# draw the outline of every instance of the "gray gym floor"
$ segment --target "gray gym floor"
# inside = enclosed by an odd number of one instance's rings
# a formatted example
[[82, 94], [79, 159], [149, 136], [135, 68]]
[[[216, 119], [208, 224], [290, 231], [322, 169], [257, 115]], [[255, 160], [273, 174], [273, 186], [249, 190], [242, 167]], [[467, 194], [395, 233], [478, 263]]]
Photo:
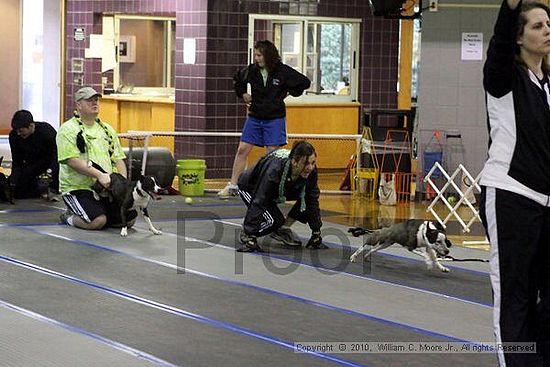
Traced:
[[[331, 213], [325, 211], [323, 234], [329, 250], [314, 250], [284, 247], [262, 238], [265, 253], [243, 254], [234, 251], [235, 242], [245, 209], [239, 200], [222, 201], [212, 196], [195, 199], [192, 205], [185, 204], [181, 196], [167, 196], [149, 207], [154, 225], [164, 232], [158, 237], [149, 232], [141, 217], [125, 239], [119, 236], [119, 230], [85, 231], [57, 224], [64, 204], [33, 200], [19, 201], [13, 206], [0, 202], [0, 223], [2, 236], [0, 242], [0, 366], [409, 366], [495, 366], [495, 355], [488, 353], [412, 353], [380, 352], [338, 353], [334, 352], [296, 353], [295, 343], [304, 342], [378, 344], [434, 342], [476, 343], [493, 341], [489, 264], [480, 262], [444, 262], [452, 269], [450, 273], [426, 270], [422, 258], [398, 246], [392, 246], [366, 262], [348, 263], [349, 256], [363, 240], [348, 235], [346, 226], [330, 222]], [[450, 253], [457, 258], [487, 258], [489, 254], [479, 250], [456, 247]], [[310, 233], [307, 227], [298, 224], [295, 229], [305, 243]]]

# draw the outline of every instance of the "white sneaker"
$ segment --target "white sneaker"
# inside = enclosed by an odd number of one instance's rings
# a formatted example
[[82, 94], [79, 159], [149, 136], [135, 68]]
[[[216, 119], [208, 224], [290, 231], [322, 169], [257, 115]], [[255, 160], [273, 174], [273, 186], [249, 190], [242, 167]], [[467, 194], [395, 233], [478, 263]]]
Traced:
[[70, 226], [74, 226], [74, 224], [73, 219], [74, 219], [73, 215], [74, 215], [70, 210], [66, 209], [60, 216], [60, 224], [65, 224]]
[[239, 189], [237, 185], [234, 185], [229, 182], [224, 189], [220, 190], [217, 194], [220, 199], [225, 199], [233, 196], [237, 196], [238, 194]]

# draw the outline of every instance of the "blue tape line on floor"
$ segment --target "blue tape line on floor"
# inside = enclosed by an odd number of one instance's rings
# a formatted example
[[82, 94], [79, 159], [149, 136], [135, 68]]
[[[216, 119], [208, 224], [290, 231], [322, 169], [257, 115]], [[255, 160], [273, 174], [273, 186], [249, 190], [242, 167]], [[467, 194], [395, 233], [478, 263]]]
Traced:
[[[70, 242], [121, 255], [180, 271], [188, 272], [194, 274], [241, 286], [287, 298], [303, 303], [320, 307], [334, 311], [364, 318], [400, 328], [444, 339], [449, 341], [462, 342], [468, 341], [447, 335], [385, 319], [362, 313], [314, 301], [280, 292], [275, 290], [257, 286], [246, 283], [219, 277], [192, 269], [179, 267], [175, 265], [160, 261], [136, 255], [131, 254], [105, 246], [82, 240], [78, 240], [44, 231], [31, 228], [22, 228], [29, 231], [40, 234], [61, 239]], [[207, 245], [225, 248], [234, 251], [233, 247], [212, 243], [202, 240], [190, 238], [189, 240], [193, 240]], [[483, 305], [459, 299], [457, 300], [484, 306]], [[266, 256], [254, 252], [252, 256]], [[452, 298], [446, 295], [440, 295], [446, 298]], [[382, 281], [373, 280], [373, 281], [386, 283]], [[312, 267], [311, 265], [305, 264], [305, 266]], [[432, 294], [438, 295], [436, 292]], [[409, 289], [416, 290], [414, 288]]]
[[[54, 277], [90, 287], [118, 297], [172, 314], [194, 320], [213, 327], [230, 331], [251, 337], [295, 351], [294, 344], [290, 342], [263, 334], [254, 331], [240, 326], [213, 319], [158, 302], [141, 297], [99, 284], [55, 271], [30, 263], [0, 255], [0, 260], [9, 263]], [[364, 365], [353, 362], [326, 354], [312, 351], [304, 351], [304, 354], [308, 354], [343, 366], [356, 367], [369, 367]]]
[[123, 344], [101, 336], [77, 327], [58, 321], [37, 313], [12, 304], [4, 301], [0, 300], [0, 306], [36, 320], [42, 322], [59, 327], [74, 333], [80, 334], [131, 355], [151, 362], [163, 367], [182, 367], [170, 363], [147, 353], [128, 346]]

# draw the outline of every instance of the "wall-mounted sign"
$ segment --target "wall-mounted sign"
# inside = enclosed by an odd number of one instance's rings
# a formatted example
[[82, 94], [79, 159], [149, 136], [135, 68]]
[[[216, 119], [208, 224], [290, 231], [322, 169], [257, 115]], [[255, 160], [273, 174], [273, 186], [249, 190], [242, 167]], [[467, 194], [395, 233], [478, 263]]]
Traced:
[[73, 76], [73, 83], [75, 86], [79, 86], [79, 87], [83, 85], [83, 76], [80, 74]]
[[462, 35], [461, 60], [482, 60], [483, 56], [483, 33], [467, 33], [463, 32]]
[[78, 27], [74, 29], [74, 40], [77, 41], [81, 41], [85, 40], [85, 31], [83, 27]]
[[196, 60], [196, 39], [192, 38], [184, 38], [184, 54], [183, 52], [184, 60], [184, 64], [195, 64]]
[[76, 73], [83, 73], [84, 71], [84, 59], [82, 58], [72, 58], [71, 61], [71, 72]]

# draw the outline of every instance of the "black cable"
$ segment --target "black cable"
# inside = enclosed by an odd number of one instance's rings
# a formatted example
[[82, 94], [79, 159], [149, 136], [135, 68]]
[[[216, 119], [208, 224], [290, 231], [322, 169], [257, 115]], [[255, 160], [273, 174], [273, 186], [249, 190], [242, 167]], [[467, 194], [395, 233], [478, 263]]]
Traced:
[[476, 258], [464, 258], [458, 259], [460, 258], [455, 258], [452, 256], [448, 255], [442, 258], [438, 258], [438, 260], [446, 261], [465, 262], [488, 262], [491, 260]]

